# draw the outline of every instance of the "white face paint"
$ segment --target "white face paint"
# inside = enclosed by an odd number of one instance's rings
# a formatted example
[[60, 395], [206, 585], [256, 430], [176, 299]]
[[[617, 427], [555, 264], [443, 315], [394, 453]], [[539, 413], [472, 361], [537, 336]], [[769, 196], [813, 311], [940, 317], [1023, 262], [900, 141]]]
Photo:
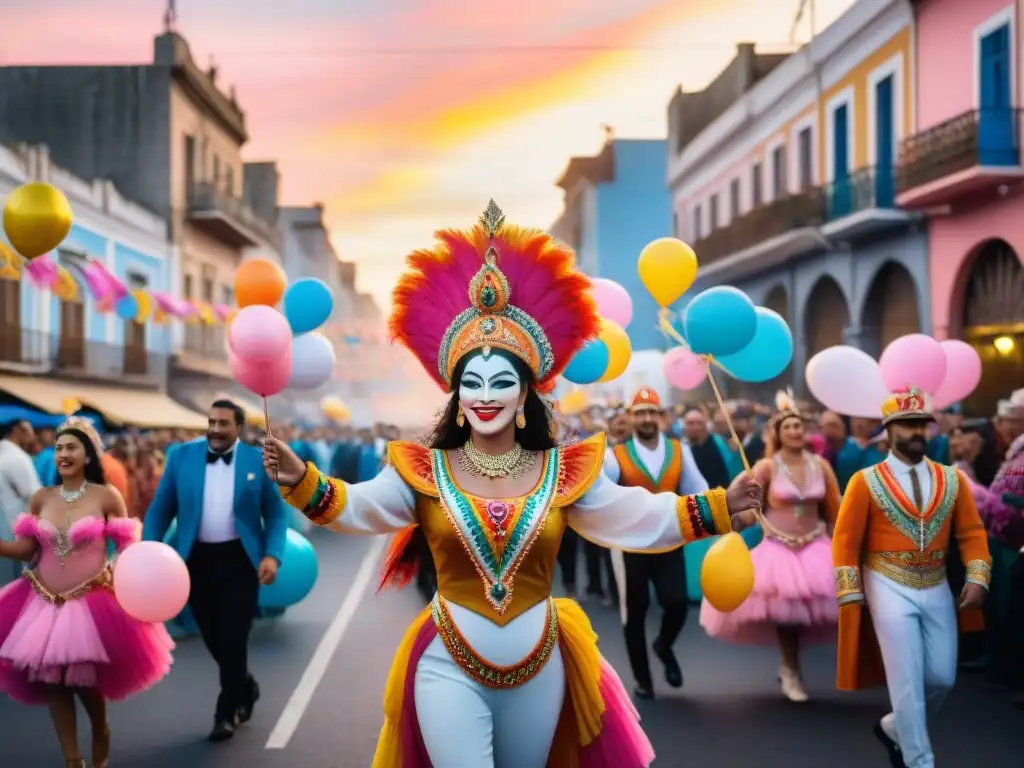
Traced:
[[512, 363], [502, 356], [493, 354], [487, 357], [479, 353], [469, 361], [462, 376], [459, 389], [460, 404], [471, 428], [481, 435], [492, 435], [500, 433], [510, 425], [515, 417], [523, 384]]

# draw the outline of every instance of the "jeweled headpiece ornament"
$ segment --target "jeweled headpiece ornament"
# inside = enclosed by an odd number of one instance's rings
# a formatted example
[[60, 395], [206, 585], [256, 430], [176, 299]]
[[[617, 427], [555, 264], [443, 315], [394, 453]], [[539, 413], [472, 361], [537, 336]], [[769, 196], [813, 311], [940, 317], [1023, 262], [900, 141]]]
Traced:
[[492, 199], [472, 231], [445, 230], [437, 233], [438, 243], [433, 249], [416, 251], [408, 257], [409, 271], [402, 276], [393, 293], [394, 309], [389, 323], [391, 335], [410, 349], [436, 381], [446, 390], [451, 390], [453, 373], [460, 359], [472, 351], [502, 349], [516, 356], [531, 369], [542, 391], [548, 391], [573, 354], [599, 331], [599, 319], [590, 291], [589, 278], [574, 269], [574, 254], [543, 232], [506, 225], [504, 214]]
[[791, 388], [786, 389], [777, 391], [775, 398], [776, 412], [772, 419], [777, 427], [784, 419], [791, 417], [804, 418], [797, 405]]
[[103, 442], [99, 434], [91, 421], [85, 418], [77, 416], [70, 416], [61, 424], [56, 433], [58, 437], [63, 433], [70, 430], [74, 430], [84, 434], [93, 446], [97, 454], [101, 456], [104, 452]]
[[883, 425], [900, 420], [933, 420], [933, 415], [930, 397], [921, 390], [915, 387], [908, 387], [907, 389], [892, 393], [882, 404], [882, 421]]

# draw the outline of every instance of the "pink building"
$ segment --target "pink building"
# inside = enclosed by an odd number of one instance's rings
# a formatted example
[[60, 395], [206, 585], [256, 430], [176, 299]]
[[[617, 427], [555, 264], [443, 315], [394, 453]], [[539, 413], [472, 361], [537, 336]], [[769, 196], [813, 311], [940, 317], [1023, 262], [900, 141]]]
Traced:
[[929, 217], [929, 254], [932, 324], [935, 336], [964, 338], [976, 346], [985, 362], [985, 373], [975, 405], [985, 407], [1020, 385], [1024, 354], [1024, 170], [1021, 153], [1022, 105], [1020, 13], [1016, 0], [917, 0], [913, 3], [915, 14], [915, 134], [902, 143], [897, 203], [905, 208], [921, 211]]

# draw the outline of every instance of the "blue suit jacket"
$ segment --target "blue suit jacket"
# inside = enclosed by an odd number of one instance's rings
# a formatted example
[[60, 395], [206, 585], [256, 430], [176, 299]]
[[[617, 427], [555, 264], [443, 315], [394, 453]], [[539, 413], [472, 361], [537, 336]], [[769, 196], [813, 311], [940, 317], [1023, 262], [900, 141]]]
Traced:
[[[277, 488], [264, 471], [261, 450], [249, 445], [238, 443], [232, 464], [235, 472], [234, 501], [233, 507], [237, 534], [252, 564], [256, 567], [265, 555], [273, 557], [280, 563], [283, 557], [288, 526], [288, 512]], [[186, 561], [197, 538], [202, 514], [208, 444], [204, 437], [175, 447], [168, 454], [165, 470], [145, 518], [143, 536], [147, 540], [163, 541], [172, 521], [177, 519], [176, 549]]]

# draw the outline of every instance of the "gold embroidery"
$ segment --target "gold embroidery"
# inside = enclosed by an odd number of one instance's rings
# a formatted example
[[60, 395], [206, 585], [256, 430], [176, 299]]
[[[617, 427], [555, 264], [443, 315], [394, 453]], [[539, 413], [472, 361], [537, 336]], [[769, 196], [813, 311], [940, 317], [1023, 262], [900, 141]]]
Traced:
[[991, 582], [991, 568], [989, 564], [983, 560], [969, 560], [965, 565], [966, 575], [966, 581], [970, 583], [975, 583], [988, 589]]
[[24, 571], [24, 575], [38, 595], [53, 605], [60, 606], [72, 600], [83, 597], [95, 588], [102, 588], [111, 589], [113, 580], [111, 570], [108, 564], [100, 574], [83, 584], [68, 591], [57, 593], [50, 590], [41, 583], [34, 571], [30, 570]]
[[915, 589], [928, 589], [942, 584], [946, 576], [945, 552], [939, 551], [919, 552], [915, 551], [892, 551], [886, 552], [868, 553], [865, 564], [870, 570], [884, 576], [897, 583]]
[[860, 568], [853, 566], [839, 566], [834, 569], [835, 582], [837, 598], [840, 604], [861, 599], [863, 592], [861, 582]]
[[558, 640], [558, 624], [557, 611], [553, 600], [548, 599], [548, 613], [544, 631], [536, 647], [521, 662], [507, 666], [498, 666], [484, 659], [473, 649], [454, 623], [443, 599], [437, 594], [432, 605], [433, 618], [446, 649], [465, 674], [475, 681], [491, 688], [500, 689], [513, 688], [526, 682], [540, 672], [550, 658]]

